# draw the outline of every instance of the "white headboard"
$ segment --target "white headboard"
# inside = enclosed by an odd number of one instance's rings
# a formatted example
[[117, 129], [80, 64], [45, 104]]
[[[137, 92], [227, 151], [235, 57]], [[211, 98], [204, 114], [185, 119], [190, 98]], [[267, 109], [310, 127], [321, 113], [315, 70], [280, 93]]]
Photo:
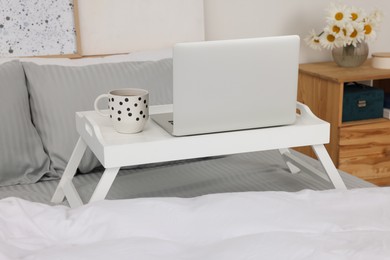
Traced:
[[81, 55], [92, 55], [126, 53], [134, 51], [158, 49], [170, 47], [176, 42], [197, 41], [204, 40], [204, 17], [203, 0], [78, 0], [79, 22], [81, 41]]

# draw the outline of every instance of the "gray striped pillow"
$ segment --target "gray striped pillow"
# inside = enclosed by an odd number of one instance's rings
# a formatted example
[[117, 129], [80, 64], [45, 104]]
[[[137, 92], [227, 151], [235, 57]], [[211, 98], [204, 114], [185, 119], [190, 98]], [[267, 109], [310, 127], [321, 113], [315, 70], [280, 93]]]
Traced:
[[[172, 59], [164, 59], [159, 61], [110, 63], [82, 66], [39, 65], [29, 62], [23, 62], [27, 80], [27, 84], [30, 94], [30, 102], [33, 121], [36, 127], [56, 172], [62, 174], [70, 157], [78, 137], [75, 127], [75, 112], [80, 111], [93, 110], [93, 103], [97, 96], [113, 89], [133, 87], [147, 89], [150, 93], [150, 104], [161, 104], [172, 103]], [[91, 151], [87, 150], [79, 167], [80, 172], [88, 172], [100, 164]]]
[[41, 140], [36, 130], [31, 121], [30, 110], [27, 90], [23, 68], [19, 61], [11, 61], [0, 65], [0, 94], [1, 98], [0, 107], [0, 186], [8, 185], [34, 183], [46, 174], [47, 178], [56, 177], [55, 173], [50, 167], [50, 161], [47, 155], [44, 151]]

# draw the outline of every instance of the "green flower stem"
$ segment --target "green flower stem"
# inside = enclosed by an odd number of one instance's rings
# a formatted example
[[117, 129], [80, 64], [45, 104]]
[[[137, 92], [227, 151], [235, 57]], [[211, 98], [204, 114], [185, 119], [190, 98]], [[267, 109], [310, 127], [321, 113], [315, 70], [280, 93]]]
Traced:
[[350, 45], [345, 45], [347, 46], [343, 47], [343, 54], [346, 56], [350, 56], [354, 55], [355, 49], [355, 48], [352, 44], [348, 44]]

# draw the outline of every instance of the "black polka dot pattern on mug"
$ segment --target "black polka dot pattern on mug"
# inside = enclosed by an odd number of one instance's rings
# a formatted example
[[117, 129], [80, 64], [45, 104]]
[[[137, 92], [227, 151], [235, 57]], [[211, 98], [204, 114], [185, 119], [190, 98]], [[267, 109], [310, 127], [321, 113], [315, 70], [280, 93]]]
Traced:
[[[148, 100], [138, 97], [136, 102], [130, 102], [130, 98], [126, 97], [120, 97], [118, 96], [114, 98], [113, 97], [109, 98], [109, 108], [111, 112], [110, 118], [114, 119], [119, 122], [132, 122], [130, 121], [138, 122], [141, 120], [146, 120], [148, 117], [147, 109], [148, 107]], [[134, 112], [140, 117], [134, 116]]]

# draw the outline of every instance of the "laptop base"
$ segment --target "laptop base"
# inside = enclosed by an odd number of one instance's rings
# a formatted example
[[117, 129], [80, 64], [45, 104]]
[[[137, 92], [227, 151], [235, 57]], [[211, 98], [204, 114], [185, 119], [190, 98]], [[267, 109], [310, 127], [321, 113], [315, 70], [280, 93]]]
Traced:
[[173, 130], [173, 114], [171, 111], [170, 113], [166, 113], [156, 114], [150, 115], [151, 119], [154, 121], [161, 127], [165, 130], [172, 135], [174, 135]]

